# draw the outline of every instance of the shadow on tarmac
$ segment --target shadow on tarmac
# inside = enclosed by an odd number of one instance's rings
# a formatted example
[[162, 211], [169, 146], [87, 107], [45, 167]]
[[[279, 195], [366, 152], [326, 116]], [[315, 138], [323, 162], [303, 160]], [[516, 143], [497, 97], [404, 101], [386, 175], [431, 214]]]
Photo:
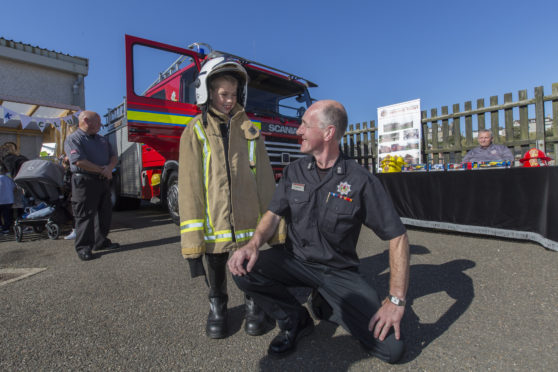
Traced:
[[[468, 309], [474, 297], [473, 280], [463, 272], [474, 267], [475, 263], [469, 260], [459, 259], [439, 265], [422, 264], [410, 266], [410, 284], [407, 296], [407, 307], [402, 323], [402, 332], [405, 342], [405, 352], [398, 364], [403, 364], [413, 361], [434, 340], [440, 336]], [[350, 335], [334, 336], [338, 325], [323, 321], [318, 323], [313, 334], [301, 340], [297, 347], [297, 351], [291, 355], [279, 360], [266, 356], [260, 360], [260, 371], [295, 369], [301, 369], [301, 360], [308, 366], [327, 366], [321, 370], [346, 371], [356, 362], [370, 357], [357, 340]], [[385, 298], [389, 285], [389, 271], [384, 273], [389, 267], [389, 251], [387, 250], [379, 254], [361, 259], [361, 271], [367, 280], [378, 292], [379, 298]], [[441, 292], [455, 300], [434, 323], [422, 323], [419, 316], [412, 307], [415, 299]], [[430, 254], [429, 250], [423, 246], [411, 245], [411, 254]], [[236, 323], [237, 313], [234, 317]]]
[[159, 205], [146, 204], [141, 206], [141, 213], [138, 213], [138, 210], [124, 211], [113, 212], [112, 219], [111, 232], [145, 228], [170, 224], [171, 219], [167, 211]]
[[180, 236], [171, 237], [153, 240], [147, 241], [137, 242], [139, 243], [121, 245], [118, 249], [99, 251], [96, 253], [100, 256], [122, 252], [133, 250], [146, 248], [169, 244], [178, 243], [180, 242]]

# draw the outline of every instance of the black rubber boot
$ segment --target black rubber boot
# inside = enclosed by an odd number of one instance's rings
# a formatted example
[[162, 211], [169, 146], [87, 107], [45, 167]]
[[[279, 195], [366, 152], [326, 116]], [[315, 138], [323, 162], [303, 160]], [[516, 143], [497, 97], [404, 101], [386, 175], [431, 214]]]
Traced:
[[228, 299], [226, 277], [226, 263], [228, 259], [228, 253], [223, 254], [210, 254], [206, 255], [207, 267], [207, 277], [210, 290], [209, 297], [210, 309], [207, 320], [206, 329], [206, 333], [209, 338], [216, 339], [224, 338], [228, 336], [227, 315], [227, 305]]
[[264, 311], [256, 304], [252, 298], [246, 295], [245, 298], [245, 332], [249, 335], [254, 336], [258, 336], [263, 334], [271, 327], [270, 321]]

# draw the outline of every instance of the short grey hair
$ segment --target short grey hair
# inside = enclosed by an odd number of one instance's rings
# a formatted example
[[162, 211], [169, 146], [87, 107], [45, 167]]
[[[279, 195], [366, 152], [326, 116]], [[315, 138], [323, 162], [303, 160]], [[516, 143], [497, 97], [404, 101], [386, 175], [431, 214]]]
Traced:
[[490, 137], [493, 138], [493, 135], [491, 130], [485, 129], [480, 130], [478, 131], [478, 135], [480, 135], [482, 133], [486, 133], [490, 134]]
[[342, 138], [347, 128], [348, 124], [348, 116], [346, 111], [342, 104], [338, 102], [328, 102], [321, 111], [320, 119], [322, 128], [324, 128], [329, 125], [333, 125], [336, 129], [336, 139], [340, 141]]

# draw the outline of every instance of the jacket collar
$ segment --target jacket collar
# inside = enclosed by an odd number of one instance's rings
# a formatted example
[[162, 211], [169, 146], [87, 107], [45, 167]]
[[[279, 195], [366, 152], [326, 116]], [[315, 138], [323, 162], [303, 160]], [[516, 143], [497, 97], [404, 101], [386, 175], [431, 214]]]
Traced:
[[250, 140], [257, 139], [260, 135], [260, 131], [254, 124], [251, 120], [242, 120], [246, 118], [242, 118], [242, 115], [245, 114], [244, 108], [237, 102], [231, 111], [231, 115], [230, 116], [219, 111], [210, 106], [209, 110], [212, 115], [217, 118], [222, 122], [236, 121], [237, 119], [241, 119], [241, 123], [240, 128], [244, 135], [245, 139]]

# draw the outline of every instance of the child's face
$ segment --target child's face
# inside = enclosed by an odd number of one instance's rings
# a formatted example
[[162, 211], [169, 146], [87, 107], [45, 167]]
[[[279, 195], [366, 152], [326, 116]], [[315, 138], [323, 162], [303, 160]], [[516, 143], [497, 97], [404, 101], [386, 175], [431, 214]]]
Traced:
[[235, 82], [234, 84], [226, 80], [219, 79], [214, 82], [214, 88], [210, 92], [210, 97], [211, 105], [218, 111], [228, 115], [232, 109], [236, 105], [237, 99], [237, 85]]

